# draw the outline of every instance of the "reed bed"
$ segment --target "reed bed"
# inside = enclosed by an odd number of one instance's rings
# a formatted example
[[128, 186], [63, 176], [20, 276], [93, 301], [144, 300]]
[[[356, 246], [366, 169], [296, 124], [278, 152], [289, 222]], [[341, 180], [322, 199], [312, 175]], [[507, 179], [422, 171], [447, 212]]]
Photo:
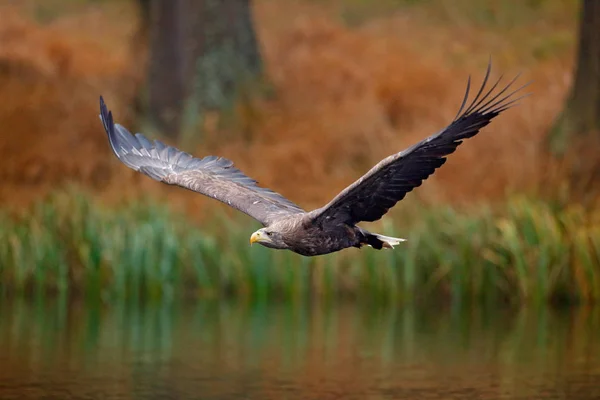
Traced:
[[0, 278], [4, 292], [11, 295], [52, 294], [110, 299], [174, 298], [183, 296], [206, 297], [235, 296], [263, 300], [273, 297], [331, 299], [341, 296], [365, 296], [375, 301], [408, 302], [434, 298], [457, 302], [465, 301], [526, 303], [573, 302], [594, 302], [600, 299], [600, 221], [580, 207], [562, 208], [542, 201], [514, 197], [496, 208], [484, 207], [465, 213], [449, 206], [413, 210], [395, 218], [403, 224], [388, 221], [377, 226], [382, 233], [409, 238], [394, 250], [351, 249], [321, 257], [307, 258], [285, 251], [275, 251], [248, 244], [249, 235], [257, 227], [244, 217], [216, 216], [197, 225], [165, 206], [147, 200], [107, 208], [82, 192], [68, 191], [53, 194], [19, 217], [2, 215], [0, 227]]

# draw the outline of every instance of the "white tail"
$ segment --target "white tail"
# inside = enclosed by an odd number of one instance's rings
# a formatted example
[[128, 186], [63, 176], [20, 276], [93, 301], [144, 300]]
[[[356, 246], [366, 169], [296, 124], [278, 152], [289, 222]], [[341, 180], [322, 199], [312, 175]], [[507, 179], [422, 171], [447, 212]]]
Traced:
[[371, 234], [374, 236], [378, 239], [383, 242], [383, 247], [393, 249], [395, 245], [399, 245], [402, 242], [406, 241], [408, 239], [400, 238], [390, 237], [378, 234]]

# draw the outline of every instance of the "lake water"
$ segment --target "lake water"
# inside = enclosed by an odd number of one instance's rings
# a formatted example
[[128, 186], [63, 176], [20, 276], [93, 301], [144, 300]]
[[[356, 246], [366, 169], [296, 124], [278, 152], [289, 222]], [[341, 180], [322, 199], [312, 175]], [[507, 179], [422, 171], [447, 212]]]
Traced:
[[580, 308], [562, 310], [530, 309], [521, 311], [447, 308], [380, 307], [363, 304], [309, 305], [218, 303], [89, 306], [84, 303], [39, 300], [3, 302], [0, 306], [0, 399], [374, 399], [600, 399], [600, 311]]

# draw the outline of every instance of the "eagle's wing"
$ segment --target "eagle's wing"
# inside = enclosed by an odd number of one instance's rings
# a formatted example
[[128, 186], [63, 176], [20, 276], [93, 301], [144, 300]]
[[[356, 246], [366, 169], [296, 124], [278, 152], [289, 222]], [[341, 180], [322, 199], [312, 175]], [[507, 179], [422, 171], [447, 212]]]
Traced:
[[258, 186], [255, 181], [233, 166], [233, 162], [228, 159], [210, 156], [200, 159], [156, 140], [152, 143], [140, 133], [133, 135], [125, 128], [113, 121], [112, 112], [108, 111], [102, 97], [100, 97], [100, 116], [113, 150], [119, 160], [129, 167], [154, 179], [168, 184], [180, 186], [218, 200], [247, 214], [266, 226], [279, 217], [304, 212], [300, 207], [276, 192]]
[[515, 99], [514, 95], [527, 85], [522, 86], [515, 90], [509, 91], [517, 76], [502, 89], [494, 93], [502, 77], [483, 95], [491, 70], [489, 63], [483, 83], [476, 97], [464, 111], [470, 88], [470, 76], [468, 81], [465, 96], [462, 104], [453, 122], [444, 129], [399, 153], [390, 156], [382, 160], [363, 176], [341, 192], [325, 206], [310, 213], [314, 222], [323, 222], [336, 220], [351, 224], [363, 221], [377, 221], [392, 207], [414, 188], [419, 186], [446, 161], [445, 157], [453, 152], [463, 140], [474, 136], [494, 118], [524, 96]]

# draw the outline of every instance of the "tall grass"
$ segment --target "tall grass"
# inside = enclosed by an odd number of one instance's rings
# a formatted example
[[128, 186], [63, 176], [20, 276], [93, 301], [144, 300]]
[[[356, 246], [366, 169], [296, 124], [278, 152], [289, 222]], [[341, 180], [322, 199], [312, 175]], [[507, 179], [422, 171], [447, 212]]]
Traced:
[[12, 294], [45, 293], [127, 299], [190, 296], [241, 296], [264, 300], [272, 296], [300, 299], [311, 297], [326, 299], [341, 295], [366, 296], [374, 300], [402, 302], [439, 297], [454, 302], [468, 301], [528, 303], [565, 302], [594, 302], [600, 299], [600, 222], [578, 207], [562, 209], [541, 201], [515, 197], [496, 209], [484, 208], [464, 213], [450, 207], [436, 207], [413, 212], [400, 225], [387, 221], [378, 228], [382, 233], [407, 237], [408, 241], [394, 250], [352, 249], [320, 257], [306, 258], [287, 251], [276, 251], [248, 244], [248, 237], [256, 227], [247, 219], [216, 216], [196, 226], [181, 214], [170, 211], [166, 206], [147, 202], [132, 203], [108, 209], [81, 192], [69, 191], [58, 193], [39, 203], [27, 214], [19, 218], [3, 215], [0, 227], [0, 278], [3, 290]]

